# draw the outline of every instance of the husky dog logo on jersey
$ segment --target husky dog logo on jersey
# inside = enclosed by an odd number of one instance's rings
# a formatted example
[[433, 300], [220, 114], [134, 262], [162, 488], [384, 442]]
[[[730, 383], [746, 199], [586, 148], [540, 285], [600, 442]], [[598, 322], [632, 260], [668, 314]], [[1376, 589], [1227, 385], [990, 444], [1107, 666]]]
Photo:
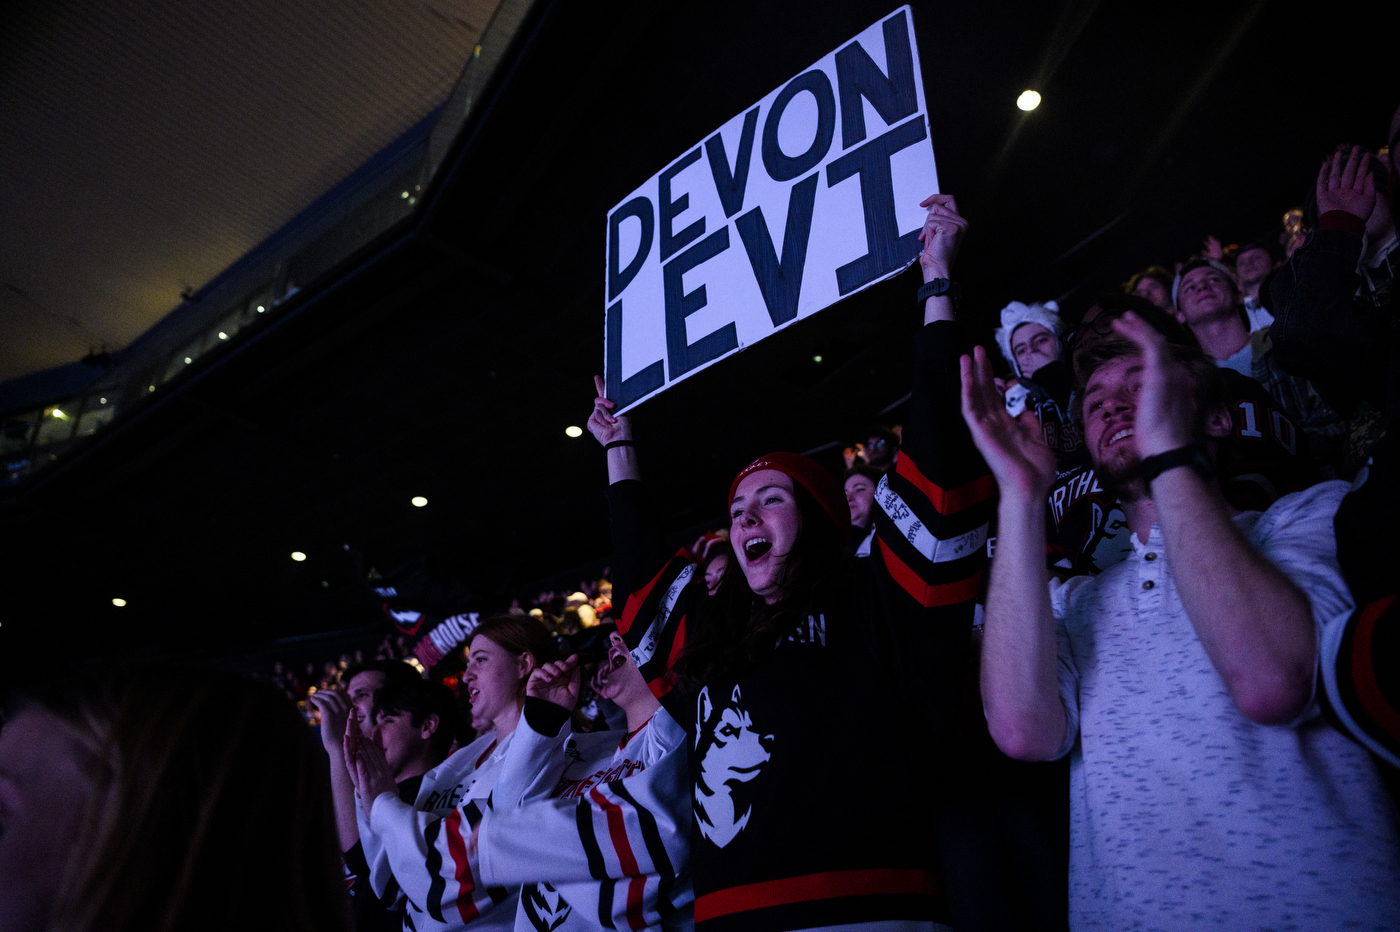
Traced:
[[539, 932], [552, 932], [564, 924], [571, 914], [572, 906], [548, 883], [540, 883], [522, 890], [522, 903], [531, 925]]
[[770, 758], [773, 735], [760, 736], [753, 726], [750, 716], [742, 707], [740, 689], [735, 685], [728, 704], [716, 706], [711, 700], [708, 687], [702, 689], [698, 698], [699, 729], [696, 740], [696, 752], [701, 760], [701, 771], [695, 794], [694, 806], [701, 834], [718, 847], [724, 847], [744, 829], [752, 813], [750, 806], [737, 804], [732, 793], [739, 785], [754, 780]]

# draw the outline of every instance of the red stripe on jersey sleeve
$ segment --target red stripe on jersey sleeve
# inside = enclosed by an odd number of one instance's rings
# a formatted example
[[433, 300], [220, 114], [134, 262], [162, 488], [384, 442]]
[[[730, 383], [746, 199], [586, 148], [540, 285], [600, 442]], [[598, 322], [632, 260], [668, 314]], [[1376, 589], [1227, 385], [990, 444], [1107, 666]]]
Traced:
[[449, 852], [453, 860], [455, 869], [454, 878], [458, 885], [457, 908], [464, 923], [472, 921], [480, 914], [471, 895], [474, 891], [474, 884], [465, 844], [460, 829], [462, 819], [460, 810], [455, 809], [447, 816], [446, 825]]
[[644, 896], [646, 877], [632, 877], [629, 882], [627, 894], [627, 915], [629, 927], [634, 930], [641, 930], [648, 927], [644, 917]]
[[949, 515], [988, 500], [995, 487], [994, 479], [988, 474], [956, 488], [946, 490], [926, 478], [905, 451], [901, 450], [896, 458], [895, 472], [908, 481], [933, 504], [934, 508], [942, 515]]
[[1352, 676], [1358, 699], [1364, 710], [1389, 737], [1400, 741], [1400, 713], [1386, 698], [1376, 681], [1373, 650], [1373, 641], [1376, 624], [1384, 614], [1395, 607], [1396, 595], [1390, 595], [1370, 603], [1361, 611], [1357, 626], [1352, 655]]
[[484, 762], [488, 759], [490, 755], [496, 748], [499, 740], [493, 739], [493, 741], [479, 757], [474, 765], [474, 769], [481, 767]]
[[630, 594], [623, 607], [623, 612], [617, 623], [618, 633], [624, 635], [629, 631], [640, 609], [660, 579], [664, 576], [671, 565], [670, 561], [644, 586], [635, 592]]
[[[591, 798], [605, 813], [613, 847], [618, 859], [623, 876], [639, 879], [641, 875], [635, 856], [631, 849], [621, 809], [601, 795], [596, 788], [590, 791]], [[638, 892], [634, 884], [629, 884], [627, 912], [629, 925], [632, 929], [643, 929], [647, 926], [642, 913], [641, 896], [637, 895], [634, 902], [634, 893]]]
[[774, 906], [851, 896], [908, 894], [932, 896], [940, 892], [936, 878], [927, 871], [916, 869], [868, 869], [827, 872], [758, 883], [717, 891], [697, 898], [695, 902], [695, 918], [697, 922], [711, 920], [732, 914]]
[[877, 534], [875, 540], [880, 553], [892, 578], [923, 607], [945, 606], [957, 604], [975, 599], [980, 589], [980, 571], [968, 578], [940, 585], [931, 585], [899, 559], [890, 548], [883, 543]]

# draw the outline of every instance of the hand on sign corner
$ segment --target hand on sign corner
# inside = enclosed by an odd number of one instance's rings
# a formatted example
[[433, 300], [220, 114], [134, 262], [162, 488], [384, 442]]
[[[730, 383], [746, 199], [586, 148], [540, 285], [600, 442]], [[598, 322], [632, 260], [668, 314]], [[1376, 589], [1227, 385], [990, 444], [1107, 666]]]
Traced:
[[1136, 315], [1128, 311], [1112, 323], [1117, 335], [1131, 341], [1140, 351], [1143, 365], [1141, 386], [1138, 390], [1133, 422], [1135, 442], [1139, 457], [1144, 458], [1188, 445], [1194, 441], [1194, 384], [1189, 370], [1172, 356], [1165, 336]]
[[1056, 474], [1055, 454], [1046, 443], [1038, 421], [1034, 418], [1015, 419], [1008, 413], [1003, 396], [998, 392], [992, 369], [984, 347], [974, 346], [974, 357], [962, 356], [960, 362], [962, 390], [962, 414], [970, 430], [974, 443], [989, 467], [1003, 496], [1018, 494], [1024, 501], [1037, 502], [1048, 493]]
[[581, 672], [578, 666], [578, 656], [574, 655], [562, 661], [545, 663], [531, 673], [526, 686], [526, 696], [543, 699], [572, 712], [578, 702], [581, 679]]
[[1319, 172], [1316, 188], [1319, 216], [1333, 210], [1341, 210], [1356, 216], [1364, 222], [1368, 220], [1375, 207], [1375, 193], [1374, 178], [1368, 170], [1369, 153], [1361, 154], [1360, 147], [1353, 147], [1349, 155], [1344, 149], [1325, 160]]
[[919, 204], [929, 211], [918, 239], [925, 245], [919, 259], [925, 283], [937, 278], [949, 278], [952, 267], [968, 225], [967, 221], [959, 214], [954, 196], [946, 194], [933, 194]]
[[1203, 256], [1217, 261], [1223, 259], [1225, 255], [1225, 250], [1220, 241], [1212, 235], [1208, 235], [1203, 242]]
[[319, 710], [321, 721], [320, 731], [322, 743], [328, 754], [334, 755], [340, 752], [348, 720], [351, 715], [352, 707], [348, 696], [339, 690], [327, 689], [318, 691], [308, 696], [308, 701]]
[[587, 422], [588, 429], [600, 443], [605, 445], [613, 441], [633, 439], [630, 416], [626, 415], [613, 415], [610, 411], [616, 407], [616, 403], [607, 398], [604, 380], [598, 376], [594, 376], [595, 387], [597, 394], [592, 412]]

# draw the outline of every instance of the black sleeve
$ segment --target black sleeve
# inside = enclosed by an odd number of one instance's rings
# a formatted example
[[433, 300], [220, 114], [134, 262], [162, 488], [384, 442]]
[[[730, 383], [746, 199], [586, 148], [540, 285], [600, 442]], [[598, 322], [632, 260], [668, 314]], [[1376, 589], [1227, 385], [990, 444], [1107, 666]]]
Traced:
[[1384, 410], [1390, 339], [1387, 315], [1355, 297], [1357, 285], [1355, 274], [1363, 243], [1359, 236], [1345, 230], [1319, 229], [1309, 239], [1274, 276], [1270, 288], [1275, 322], [1269, 327], [1278, 364], [1291, 375], [1311, 381], [1327, 404], [1344, 416], [1349, 416], [1361, 398], [1380, 410]]
[[610, 513], [610, 524], [613, 543], [613, 603], [617, 612], [621, 612], [628, 596], [645, 586], [666, 563], [659, 527], [651, 511], [641, 480], [625, 480], [610, 484], [606, 492]]
[[972, 619], [986, 557], [986, 541], [995, 486], [961, 416], [959, 358], [965, 347], [955, 322], [934, 322], [924, 327], [916, 338], [916, 366], [908, 419], [894, 468], [881, 482], [876, 497], [877, 542], [871, 557], [874, 632], [884, 663], [912, 707], [925, 719], [935, 744], [950, 735], [969, 658]]
[[571, 715], [570, 711], [550, 701], [535, 697], [527, 697], [524, 703], [523, 714], [531, 729], [542, 736], [549, 737], [557, 736], [564, 723], [568, 721]]

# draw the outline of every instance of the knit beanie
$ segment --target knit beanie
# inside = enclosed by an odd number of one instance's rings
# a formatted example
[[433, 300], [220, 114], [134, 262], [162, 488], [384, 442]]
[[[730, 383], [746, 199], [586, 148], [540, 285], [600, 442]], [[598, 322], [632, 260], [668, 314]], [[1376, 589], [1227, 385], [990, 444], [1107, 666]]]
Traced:
[[1178, 294], [1181, 283], [1186, 274], [1199, 268], [1208, 266], [1223, 274], [1236, 290], [1238, 296], [1239, 286], [1235, 273], [1219, 261], [1207, 258], [1196, 258], [1184, 264], [1174, 280], [1172, 287], [1172, 302], [1174, 306], [1179, 308]]
[[774, 469], [787, 475], [811, 494], [839, 531], [843, 540], [847, 535], [851, 524], [849, 507], [842, 486], [832, 474], [808, 457], [788, 452], [774, 452], [761, 457], [742, 469], [732, 482], [727, 502], [731, 507], [740, 482], [751, 473], [765, 469]]
[[1004, 357], [1018, 378], [1022, 375], [1013, 353], [1011, 343], [1013, 332], [1023, 324], [1034, 323], [1043, 326], [1058, 338], [1063, 334], [1064, 326], [1060, 318], [1058, 305], [1054, 300], [1028, 305], [1014, 300], [1001, 310], [1001, 327], [995, 331], [995, 338]]

